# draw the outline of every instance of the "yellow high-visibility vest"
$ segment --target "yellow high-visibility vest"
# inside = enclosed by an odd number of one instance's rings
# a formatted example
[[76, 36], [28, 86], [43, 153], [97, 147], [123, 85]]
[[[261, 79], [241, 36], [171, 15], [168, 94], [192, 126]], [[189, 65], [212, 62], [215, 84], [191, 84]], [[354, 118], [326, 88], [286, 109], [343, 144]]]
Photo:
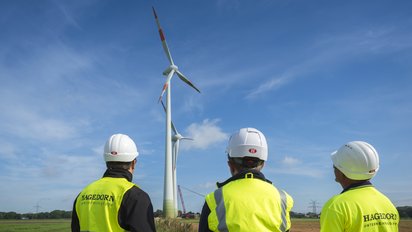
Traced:
[[126, 231], [118, 224], [118, 212], [125, 192], [136, 185], [123, 178], [104, 177], [88, 185], [79, 195], [76, 201], [76, 210], [79, 220], [81, 231], [102, 231], [109, 232]]
[[291, 226], [290, 217], [289, 213], [293, 205], [293, 199], [286, 192], [279, 190], [271, 184], [260, 179], [254, 178], [252, 173], [247, 173], [244, 179], [237, 179], [226, 184], [222, 187], [211, 193], [206, 196], [206, 201], [211, 211], [208, 217], [208, 221], [209, 229], [213, 231], [226, 231], [237, 232], [246, 231], [244, 232], [257, 231], [262, 232], [285, 231], [289, 230]]
[[321, 226], [321, 232], [347, 232], [351, 231], [362, 232], [398, 232], [399, 216], [397, 209], [390, 200], [371, 185], [364, 185], [350, 189], [333, 197], [324, 205], [321, 214], [320, 224]]

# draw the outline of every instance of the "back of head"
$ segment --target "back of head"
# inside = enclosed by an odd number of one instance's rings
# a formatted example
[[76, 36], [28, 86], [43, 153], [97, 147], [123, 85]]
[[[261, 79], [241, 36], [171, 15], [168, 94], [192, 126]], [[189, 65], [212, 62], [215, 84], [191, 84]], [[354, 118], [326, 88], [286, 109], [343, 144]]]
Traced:
[[139, 154], [137, 150], [136, 144], [134, 142], [129, 136], [122, 134], [113, 134], [107, 141], [104, 148], [104, 156], [105, 162], [130, 162], [134, 160], [138, 155]]
[[232, 134], [229, 141], [226, 151], [228, 157], [234, 160], [241, 161], [241, 166], [252, 167], [267, 160], [268, 152], [268, 148], [267, 144], [266, 139], [262, 132], [254, 128], [241, 128], [240, 130]]
[[331, 154], [331, 156], [334, 166], [344, 174], [347, 178], [354, 180], [366, 180], [370, 179], [375, 176], [379, 168], [379, 157], [377, 152], [372, 145], [362, 141], [353, 141], [346, 144], [341, 147], [336, 151]]

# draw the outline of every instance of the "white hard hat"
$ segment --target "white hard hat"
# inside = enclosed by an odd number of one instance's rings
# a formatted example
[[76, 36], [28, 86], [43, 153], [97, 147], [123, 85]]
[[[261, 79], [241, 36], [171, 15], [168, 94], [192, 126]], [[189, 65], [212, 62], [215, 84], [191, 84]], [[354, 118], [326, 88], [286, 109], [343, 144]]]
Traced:
[[265, 136], [258, 130], [254, 128], [243, 128], [231, 135], [226, 151], [229, 157], [235, 158], [250, 157], [254, 157], [259, 159], [265, 161], [267, 160], [268, 152], [268, 148]]
[[379, 168], [379, 157], [377, 152], [372, 145], [362, 141], [353, 141], [344, 145], [338, 150], [332, 153], [331, 156], [334, 166], [338, 169], [350, 179], [355, 180], [365, 180], [370, 179], [375, 176]]
[[136, 145], [132, 139], [128, 136], [123, 134], [113, 134], [108, 140], [105, 145], [104, 152], [104, 158], [106, 162], [130, 162], [134, 160], [138, 155], [138, 153]]

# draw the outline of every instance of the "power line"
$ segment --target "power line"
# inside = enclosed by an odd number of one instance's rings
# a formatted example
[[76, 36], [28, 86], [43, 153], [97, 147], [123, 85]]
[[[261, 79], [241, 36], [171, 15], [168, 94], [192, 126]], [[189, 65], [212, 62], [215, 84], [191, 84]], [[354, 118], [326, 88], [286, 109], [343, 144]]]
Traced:
[[180, 187], [184, 189], [197, 195], [203, 197], [205, 197], [205, 195], [194, 191], [185, 187], [180, 185]]

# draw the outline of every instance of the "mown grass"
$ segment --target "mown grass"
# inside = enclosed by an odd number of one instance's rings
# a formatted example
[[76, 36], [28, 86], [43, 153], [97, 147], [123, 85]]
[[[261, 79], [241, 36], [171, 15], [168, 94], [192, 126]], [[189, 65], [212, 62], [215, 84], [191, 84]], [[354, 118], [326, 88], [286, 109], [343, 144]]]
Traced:
[[70, 227], [71, 221], [68, 219], [52, 219], [48, 220], [0, 220], [0, 232], [32, 232], [34, 231], [39, 232], [64, 232], [71, 231]]

